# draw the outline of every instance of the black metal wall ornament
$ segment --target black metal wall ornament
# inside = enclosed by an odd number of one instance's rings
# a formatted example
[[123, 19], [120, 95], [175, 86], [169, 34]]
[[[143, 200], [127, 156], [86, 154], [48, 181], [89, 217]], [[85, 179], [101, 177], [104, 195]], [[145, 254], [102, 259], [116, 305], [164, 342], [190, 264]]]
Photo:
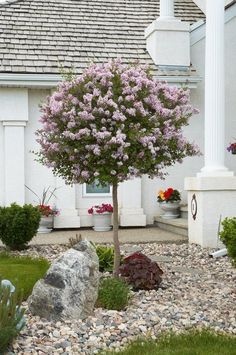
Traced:
[[191, 211], [193, 219], [196, 220], [197, 214], [197, 201], [196, 196], [197, 195], [193, 194], [191, 202]]

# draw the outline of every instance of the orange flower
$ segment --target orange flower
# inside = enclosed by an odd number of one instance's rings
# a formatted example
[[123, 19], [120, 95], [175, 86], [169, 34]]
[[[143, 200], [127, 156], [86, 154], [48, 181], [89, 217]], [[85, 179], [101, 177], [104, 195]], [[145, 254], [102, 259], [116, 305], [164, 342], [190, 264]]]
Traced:
[[164, 201], [165, 199], [165, 195], [163, 190], [160, 190], [158, 196], [160, 199]]

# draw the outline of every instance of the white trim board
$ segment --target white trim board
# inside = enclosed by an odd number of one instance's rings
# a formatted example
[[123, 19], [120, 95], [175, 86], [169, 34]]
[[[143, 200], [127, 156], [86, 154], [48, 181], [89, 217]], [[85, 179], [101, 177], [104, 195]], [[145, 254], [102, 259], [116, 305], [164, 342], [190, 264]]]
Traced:
[[[194, 3], [205, 13], [206, 13], [206, 1], [208, 0], [193, 0]], [[225, 6], [227, 6], [234, 1], [230, 0], [225, 0]]]
[[59, 82], [63, 79], [61, 75], [53, 74], [29, 74], [9, 73], [0, 73], [0, 86], [11, 87], [22, 87], [43, 88], [51, 88], [56, 87]]
[[[4, 73], [0, 73], [0, 87], [14, 87], [37, 88], [41, 89], [46, 88], [55, 88], [62, 79], [63, 79], [61, 75], [53, 74], [24, 74]], [[160, 81], [165, 81], [170, 84], [180, 86], [184, 85], [190, 88], [197, 88], [197, 83], [202, 80], [199, 76], [157, 76]]]
[[[194, 45], [205, 37], [205, 25], [206, 25], [205, 21], [201, 20], [191, 26], [190, 39], [190, 45], [192, 46]], [[236, 17], [236, 3], [226, 9], [225, 14], [225, 23], [227, 23], [235, 17]]]

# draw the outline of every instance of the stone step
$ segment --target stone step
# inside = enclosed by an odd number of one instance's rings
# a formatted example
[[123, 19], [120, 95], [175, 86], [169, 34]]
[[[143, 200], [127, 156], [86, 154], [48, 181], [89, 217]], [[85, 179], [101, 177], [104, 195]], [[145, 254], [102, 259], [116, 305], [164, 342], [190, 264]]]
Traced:
[[188, 237], [188, 220], [185, 218], [168, 219], [164, 219], [160, 216], [156, 216], [158, 217], [154, 217], [154, 224], [159, 228], [166, 231], [180, 235], [187, 237]]
[[180, 217], [186, 219], [188, 219], [188, 207], [186, 204], [185, 206], [181, 206], [180, 211]]

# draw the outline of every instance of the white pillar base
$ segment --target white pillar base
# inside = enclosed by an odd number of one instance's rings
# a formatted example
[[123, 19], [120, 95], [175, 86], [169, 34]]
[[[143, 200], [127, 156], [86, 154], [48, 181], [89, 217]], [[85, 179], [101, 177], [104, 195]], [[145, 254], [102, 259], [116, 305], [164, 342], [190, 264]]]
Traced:
[[75, 186], [70, 186], [65, 184], [62, 178], [56, 177], [56, 187], [59, 188], [55, 191], [56, 199], [56, 207], [60, 210], [60, 214], [54, 218], [54, 228], [58, 229], [63, 228], [80, 228], [80, 218], [78, 215], [78, 211], [76, 208], [76, 195]]
[[199, 173], [197, 173], [197, 177], [227, 177], [234, 176], [234, 172], [229, 170], [228, 168], [222, 165], [213, 166], [209, 165], [211, 166], [207, 166], [203, 167]]
[[226, 169], [227, 170], [215, 171], [217, 170], [210, 171], [212, 170], [203, 170], [199, 173], [197, 173], [197, 177], [226, 177], [230, 177], [234, 176], [234, 174], [233, 172]]
[[146, 216], [142, 208], [141, 196], [142, 184], [141, 178], [135, 178], [135, 179], [124, 182], [120, 185], [120, 195], [121, 199], [120, 204], [120, 209], [119, 214], [120, 212], [119, 222], [120, 226], [125, 227], [132, 226], [130, 227], [146, 226]]
[[146, 214], [145, 216], [142, 208], [136, 208], [138, 209], [132, 208], [122, 208], [120, 211], [120, 219], [119, 223], [121, 227], [130, 226], [136, 227], [137, 226], [146, 226]]
[[[214, 248], [220, 246], [221, 244], [218, 239], [218, 232], [220, 217], [222, 220], [226, 217], [236, 217], [236, 177], [234, 176], [224, 177], [217, 176], [207, 177], [185, 178], [185, 188], [188, 192], [188, 218], [189, 242], [198, 244], [204, 247], [210, 247]], [[194, 217], [194, 211], [195, 213], [195, 220]]]
[[[67, 210], [67, 214], [61, 214], [60, 215], [55, 217], [54, 220], [54, 227], [55, 229], [74, 228], [80, 228], [80, 218], [77, 213], [77, 210], [70, 209], [72, 210]], [[64, 213], [64, 211], [62, 212]], [[73, 215], [74, 214], [76, 215]]]

